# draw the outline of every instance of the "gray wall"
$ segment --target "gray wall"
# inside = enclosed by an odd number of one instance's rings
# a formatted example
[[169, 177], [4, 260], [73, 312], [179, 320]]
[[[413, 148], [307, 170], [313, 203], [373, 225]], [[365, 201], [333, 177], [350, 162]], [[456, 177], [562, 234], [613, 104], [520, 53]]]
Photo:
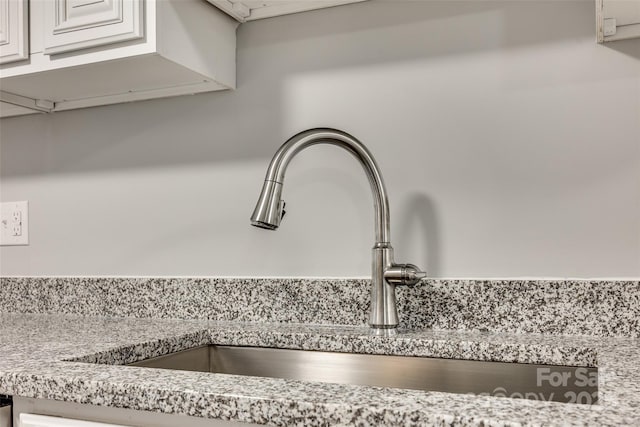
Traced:
[[325, 126], [341, 128], [360, 138], [375, 154], [384, 173], [391, 199], [392, 235], [398, 261], [418, 263], [436, 277], [640, 277], [640, 40], [601, 46], [594, 42], [594, 1], [547, 2], [377, 1], [249, 23], [238, 29], [238, 90], [44, 115], [1, 120], [1, 200], [30, 200], [31, 246], [1, 248], [1, 275], [367, 276], [373, 235], [372, 201], [366, 178], [354, 160], [335, 147], [316, 147], [302, 153], [290, 166], [284, 193], [289, 213], [280, 230], [274, 233], [250, 227], [248, 221], [270, 157], [286, 138], [307, 127]]

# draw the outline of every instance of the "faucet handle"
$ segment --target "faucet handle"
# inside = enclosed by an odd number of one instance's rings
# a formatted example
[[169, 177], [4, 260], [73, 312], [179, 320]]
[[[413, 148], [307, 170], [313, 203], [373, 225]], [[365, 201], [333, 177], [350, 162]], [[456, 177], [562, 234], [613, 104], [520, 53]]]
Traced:
[[398, 285], [414, 285], [427, 276], [426, 272], [420, 270], [416, 265], [410, 264], [394, 264], [384, 272], [384, 277], [389, 284]]
[[405, 272], [407, 280], [407, 285], [415, 285], [423, 279], [427, 277], [427, 273], [419, 269], [416, 265], [410, 264], [405, 264]]

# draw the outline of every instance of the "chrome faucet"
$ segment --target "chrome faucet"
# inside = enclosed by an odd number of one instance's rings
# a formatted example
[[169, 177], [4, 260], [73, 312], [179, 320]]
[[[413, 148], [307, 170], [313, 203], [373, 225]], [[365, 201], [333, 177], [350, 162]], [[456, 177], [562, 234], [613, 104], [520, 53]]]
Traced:
[[427, 275], [413, 264], [396, 264], [393, 259], [393, 249], [390, 243], [390, 219], [387, 193], [381, 173], [373, 156], [363, 144], [351, 135], [338, 130], [326, 128], [319, 128], [304, 131], [292, 137], [279, 148], [269, 165], [263, 187], [251, 219], [252, 225], [271, 230], [277, 229], [285, 213], [285, 204], [281, 197], [285, 173], [289, 163], [296, 154], [307, 147], [318, 144], [330, 144], [346, 149], [360, 162], [369, 180], [373, 194], [375, 207], [375, 236], [376, 240], [373, 250], [370, 326], [378, 333], [383, 334], [393, 332], [399, 323], [396, 304], [395, 287], [399, 285], [414, 285]]

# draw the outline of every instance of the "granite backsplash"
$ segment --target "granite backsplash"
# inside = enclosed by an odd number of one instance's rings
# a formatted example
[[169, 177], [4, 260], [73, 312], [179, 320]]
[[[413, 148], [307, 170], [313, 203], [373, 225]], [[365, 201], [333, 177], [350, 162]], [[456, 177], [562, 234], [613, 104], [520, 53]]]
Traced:
[[[366, 326], [369, 308], [369, 279], [211, 278], [64, 277], [1, 277], [0, 313], [31, 313], [110, 317], [197, 319], [257, 322], [295, 323]], [[565, 335], [640, 337], [640, 281], [612, 280], [466, 280], [428, 279], [413, 287], [398, 287], [397, 294], [402, 329], [457, 330]]]

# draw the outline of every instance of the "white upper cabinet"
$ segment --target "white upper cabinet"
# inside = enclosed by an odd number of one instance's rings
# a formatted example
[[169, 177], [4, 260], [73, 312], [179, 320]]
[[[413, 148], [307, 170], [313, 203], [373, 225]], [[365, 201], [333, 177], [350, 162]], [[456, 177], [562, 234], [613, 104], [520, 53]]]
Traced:
[[[49, 112], [235, 88], [236, 21], [204, 0], [30, 0], [30, 18], [31, 52], [26, 60], [0, 65], [0, 112], [0, 116], [15, 115], [30, 111]], [[18, 0], [8, 0], [11, 5]]]
[[28, 0], [0, 0], [0, 64], [18, 61], [27, 59], [29, 55], [28, 22]]
[[618, 40], [634, 38], [640, 37], [640, 0], [596, 0], [597, 38], [599, 43]]
[[236, 46], [236, 29], [240, 22], [356, 2], [366, 0], [0, 0], [0, 117], [37, 112], [49, 112], [235, 88]]
[[143, 0], [50, 0], [45, 2], [44, 17], [44, 54], [54, 54], [141, 38], [143, 37]]
[[330, 7], [365, 1], [367, 0], [207, 0], [240, 22], [244, 22], [254, 20], [295, 13]]

